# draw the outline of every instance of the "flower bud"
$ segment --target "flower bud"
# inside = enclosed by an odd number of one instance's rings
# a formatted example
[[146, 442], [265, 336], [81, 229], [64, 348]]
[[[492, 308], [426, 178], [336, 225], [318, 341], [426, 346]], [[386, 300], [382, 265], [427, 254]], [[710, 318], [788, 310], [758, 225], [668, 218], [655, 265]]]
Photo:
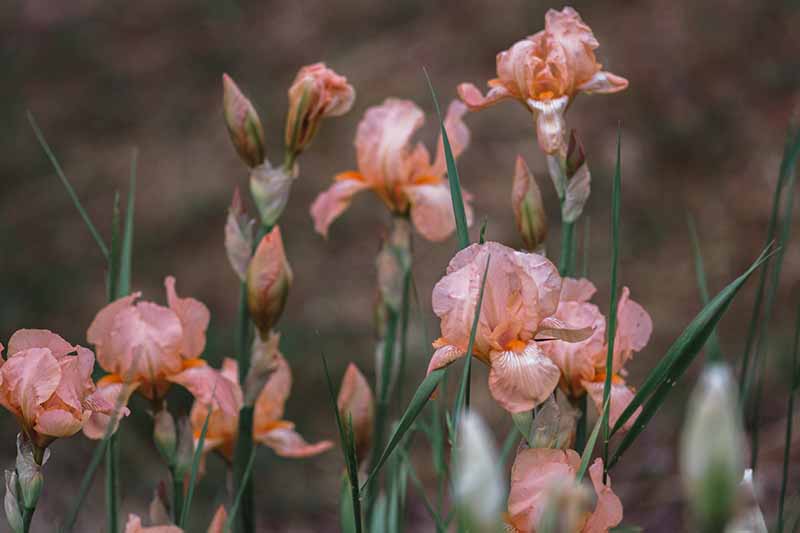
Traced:
[[264, 135], [262, 125], [257, 113], [249, 100], [244, 95], [233, 80], [227, 74], [223, 74], [223, 108], [225, 121], [233, 144], [243, 161], [250, 167], [255, 167], [265, 162]]
[[478, 533], [492, 533], [503, 530], [501, 517], [505, 498], [505, 484], [501, 470], [499, 457], [491, 434], [482, 419], [472, 411], [467, 411], [462, 416], [459, 428], [459, 435], [454, 478], [455, 500], [458, 511], [464, 519], [467, 530]]
[[355, 436], [356, 454], [360, 464], [365, 460], [372, 444], [374, 408], [374, 400], [371, 388], [363, 375], [355, 364], [350, 363], [343, 377], [337, 400], [338, 409], [342, 420], [352, 420], [353, 431]]
[[178, 422], [178, 439], [175, 457], [175, 474], [178, 479], [182, 479], [191, 472], [194, 452], [194, 438], [193, 431], [189, 417], [181, 417]]
[[254, 221], [248, 217], [243, 208], [238, 186], [234, 192], [225, 227], [225, 246], [228, 259], [234, 271], [242, 282], [245, 282], [247, 269], [252, 253], [253, 233]]
[[[23, 438], [22, 434], [17, 434], [17, 453], [15, 465], [22, 503], [26, 508], [31, 509], [35, 508], [42, 490], [43, 482], [42, 466], [46, 463], [49, 458], [49, 449], [43, 451], [37, 450], [32, 442]], [[41, 458], [37, 461], [37, 455]]]
[[540, 190], [533, 175], [522, 157], [518, 156], [516, 163], [512, 189], [512, 208], [517, 228], [523, 240], [524, 245], [527, 250], [534, 251], [544, 244], [547, 234], [547, 223], [545, 210]]
[[287, 204], [291, 190], [292, 183], [297, 178], [297, 170], [296, 166], [289, 170], [282, 167], [272, 168], [267, 162], [252, 169], [249, 180], [251, 193], [259, 213], [262, 224], [268, 227], [275, 225]]
[[175, 423], [174, 419], [167, 409], [164, 407], [155, 414], [154, 421], [153, 435], [154, 443], [167, 464], [171, 465], [174, 464], [177, 445], [177, 437]]
[[251, 317], [257, 327], [262, 338], [266, 338], [269, 332], [279, 319], [283, 311], [293, 277], [291, 269], [285, 254], [281, 236], [280, 228], [277, 226], [263, 237], [250, 263], [247, 273], [248, 308]]
[[24, 529], [22, 514], [19, 504], [17, 486], [18, 480], [16, 471], [5, 470], [5, 482], [6, 490], [4, 498], [4, 508], [7, 520], [13, 533], [23, 533]]
[[571, 533], [580, 531], [586, 519], [587, 514], [591, 512], [592, 497], [588, 487], [571, 479], [555, 479], [544, 491], [544, 507], [536, 529], [537, 533]]
[[345, 77], [339, 75], [323, 63], [317, 63], [300, 69], [288, 92], [289, 98], [289, 108], [286, 126], [285, 141], [287, 152], [295, 156], [300, 153], [309, 145], [317, 131], [321, 118], [342, 115], [348, 112], [352, 106], [356, 93]]
[[393, 221], [392, 233], [383, 242], [376, 259], [377, 275], [381, 302], [395, 312], [400, 312], [403, 291], [407, 273], [411, 263], [410, 254], [410, 225], [407, 219], [395, 217]]
[[681, 441], [681, 467], [682, 479], [689, 504], [699, 530], [718, 530], [731, 519], [736, 509], [738, 486], [743, 469], [742, 451], [744, 446], [743, 432], [738, 407], [735, 384], [727, 365], [714, 365], [705, 369], [690, 399], [688, 414]]

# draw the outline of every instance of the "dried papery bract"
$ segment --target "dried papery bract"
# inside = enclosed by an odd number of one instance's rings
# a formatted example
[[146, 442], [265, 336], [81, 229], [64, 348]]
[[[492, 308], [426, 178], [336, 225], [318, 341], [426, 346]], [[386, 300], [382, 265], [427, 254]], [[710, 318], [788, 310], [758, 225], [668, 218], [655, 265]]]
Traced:
[[244, 95], [230, 76], [223, 74], [223, 109], [225, 121], [233, 144], [243, 161], [251, 168], [262, 164], [266, 161], [264, 146], [264, 133], [260, 119], [250, 100]]
[[226, 220], [225, 231], [225, 249], [230, 264], [240, 281], [245, 282], [247, 270], [252, 254], [252, 249], [254, 237], [254, 221], [245, 212], [238, 187], [236, 186]]
[[564, 402], [558, 402], [553, 395], [547, 399], [537, 412], [532, 422], [529, 441], [532, 448], [550, 448], [567, 449], [572, 447], [575, 437], [576, 426], [579, 412]]
[[287, 154], [293, 159], [308, 147], [316, 133], [322, 118], [343, 115], [351, 109], [355, 98], [355, 91], [344, 76], [338, 74], [323, 63], [315, 63], [301, 68], [288, 91], [289, 107], [286, 124], [285, 143]]
[[355, 438], [356, 454], [359, 464], [364, 463], [372, 444], [375, 408], [373, 393], [366, 379], [354, 363], [350, 363], [346, 370], [338, 393], [337, 404], [341, 419], [351, 421], [353, 432]]
[[455, 451], [454, 494], [456, 507], [468, 531], [479, 533], [492, 533], [502, 530], [502, 515], [505, 492], [505, 479], [500, 464], [498, 453], [491, 433], [479, 415], [467, 410], [460, 419], [458, 445]]
[[744, 468], [743, 452], [745, 443], [735, 383], [728, 367], [722, 364], [715, 364], [705, 369], [688, 403], [690, 407], [681, 440], [681, 474], [687, 501], [699, 531], [721, 531], [723, 525], [728, 523], [736, 512], [739, 484]]
[[734, 517], [727, 525], [725, 529], [725, 533], [767, 533], [768, 529], [764, 517], [763, 513], [759, 504], [753, 479], [753, 469], [746, 469], [739, 487], [739, 499], [738, 508]]
[[16, 471], [10, 470], [5, 470], [5, 484], [4, 509], [7, 521], [13, 533], [24, 533], [24, 525], [22, 511], [20, 504], [18, 485], [18, 477]]
[[276, 226], [262, 238], [250, 262], [247, 274], [247, 285], [248, 307], [251, 318], [255, 324], [262, 338], [266, 338], [282, 314], [293, 278], [293, 274], [284, 250], [280, 228]]
[[267, 162], [250, 170], [249, 184], [252, 197], [258, 210], [262, 227], [270, 228], [277, 223], [287, 204], [290, 196], [292, 184], [298, 176], [297, 164], [289, 168], [282, 166], [274, 167]]
[[591, 185], [591, 177], [582, 144], [573, 129], [570, 133], [569, 142], [566, 152], [560, 165], [563, 165], [563, 196], [561, 204], [561, 210], [562, 220], [566, 223], [573, 223], [579, 218], [590, 195]]
[[525, 249], [532, 251], [537, 251], [543, 247], [547, 236], [547, 220], [541, 193], [536, 180], [522, 157], [518, 156], [516, 162], [512, 190], [512, 208], [517, 229], [523, 240]]
[[524, 104], [533, 115], [540, 147], [546, 154], [554, 154], [565, 148], [567, 132], [564, 115], [572, 100], [578, 93], [615, 93], [628, 87], [628, 80], [602, 70], [593, 51], [600, 46], [590, 28], [573, 8], [566, 7], [561, 11], [549, 10], [545, 16], [545, 29], [516, 43], [509, 49], [498, 53], [496, 62], [497, 78], [488, 81], [489, 90], [485, 97], [474, 84], [462, 83], [458, 88], [459, 97], [473, 110], [483, 109], [504, 100], [514, 99]]

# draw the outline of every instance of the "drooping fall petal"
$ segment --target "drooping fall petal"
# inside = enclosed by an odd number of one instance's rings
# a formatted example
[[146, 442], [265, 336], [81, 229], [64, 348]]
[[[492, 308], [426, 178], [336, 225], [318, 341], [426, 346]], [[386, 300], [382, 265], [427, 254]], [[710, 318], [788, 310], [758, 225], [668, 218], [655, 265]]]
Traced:
[[502, 407], [510, 412], [515, 413], [531, 410], [549, 397], [558, 385], [560, 374], [558, 367], [542, 353], [536, 342], [528, 344], [520, 353], [513, 351], [491, 352], [490, 357], [489, 388], [493, 397]]
[[290, 458], [302, 458], [314, 456], [329, 450], [334, 444], [330, 441], [322, 441], [312, 444], [307, 443], [303, 437], [294, 430], [294, 423], [286, 422], [272, 429], [264, 431], [256, 429], [254, 432], [254, 439], [259, 442], [271, 448], [280, 456]]
[[[610, 393], [609, 420], [610, 425], [613, 427], [624, 410], [628, 407], [634, 396], [635, 392], [625, 385], [619, 378], [613, 379]], [[603, 405], [604, 381], [596, 381], [590, 382], [584, 381], [582, 383], [599, 412], [601, 412]], [[641, 412], [643, 408], [639, 407], [629, 419], [625, 423], [623, 427], [625, 431], [630, 430]]]
[[360, 174], [355, 172], [347, 172], [336, 176], [335, 180], [329, 189], [319, 194], [312, 205], [310, 210], [316, 231], [326, 238], [328, 234], [328, 229], [332, 222], [337, 218], [350, 206], [353, 196], [369, 187], [364, 181]]
[[[438, 242], [447, 238], [455, 231], [456, 227], [453, 211], [451, 194], [448, 186], [443, 183], [432, 185], [428, 184], [407, 186], [405, 189], [411, 205], [411, 218], [417, 231], [424, 237], [433, 242]], [[465, 200], [464, 204], [467, 224], [471, 225], [473, 216], [471, 205]]]
[[594, 511], [589, 518], [583, 530], [583, 533], [605, 533], [615, 526], [619, 525], [623, 517], [623, 511], [622, 504], [618, 496], [612, 491], [610, 477], [607, 477], [606, 483], [603, 483], [603, 460], [597, 457], [589, 469], [589, 474], [595, 491], [597, 495], [597, 502]]

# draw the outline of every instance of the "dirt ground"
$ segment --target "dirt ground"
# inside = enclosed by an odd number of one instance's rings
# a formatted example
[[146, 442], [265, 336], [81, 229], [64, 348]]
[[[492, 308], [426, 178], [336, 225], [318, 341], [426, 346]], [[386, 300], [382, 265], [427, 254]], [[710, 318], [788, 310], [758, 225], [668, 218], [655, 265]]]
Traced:
[[[333, 226], [327, 242], [315, 233], [307, 208], [336, 172], [354, 168], [353, 134], [364, 110], [390, 96], [413, 99], [429, 113], [433, 108], [421, 67], [426, 66], [442, 100], [453, 98], [459, 81], [483, 82], [494, 75], [494, 54], [542, 27], [545, 9], [562, 5], [519, 0], [376, 1], [114, 0], [25, 0], [0, 3], [0, 174], [0, 275], [0, 339], [23, 327], [49, 328], [84, 344], [86, 327], [105, 300], [103, 260], [40, 149], [26, 119], [26, 109], [35, 115], [92, 218], [108, 238], [114, 192], [125, 193], [132, 151], [139, 150], [133, 287], [163, 302], [163, 277], [176, 274], [179, 291], [204, 301], [213, 312], [207, 357], [216, 362], [232, 353], [237, 284], [223, 251], [223, 224], [234, 185], [245, 185], [246, 173], [229, 142], [221, 113], [221, 74], [228, 71], [251, 96], [264, 121], [269, 153], [280, 159], [287, 88], [299, 66], [321, 60], [347, 76], [359, 95], [350, 115], [324, 123], [302, 167], [281, 227], [296, 279], [280, 329], [295, 379], [287, 415], [309, 439], [336, 438], [318, 355], [324, 350], [338, 376], [353, 359], [372, 377], [374, 258], [386, 219], [384, 209], [365, 195]], [[630, 364], [631, 384], [641, 380], [700, 307], [686, 225], [687, 211], [697, 219], [711, 290], [719, 290], [758, 256], [764, 240], [785, 131], [796, 108], [800, 74], [800, 9], [793, 1], [708, 0], [580, 1], [574, 4], [602, 43], [597, 56], [607, 69], [630, 79], [630, 89], [614, 96], [581, 97], [569, 111], [569, 122], [582, 135], [593, 176], [593, 193], [586, 212], [591, 221], [588, 273], [598, 286], [601, 305], [607, 305], [609, 269], [609, 197], [617, 127], [622, 132], [623, 180], [621, 279], [652, 315], [656, 329], [649, 346]], [[473, 142], [458, 163], [464, 187], [474, 194], [477, 219], [488, 218], [488, 238], [517, 246], [509, 202], [514, 157], [523, 155], [542, 186], [550, 222], [550, 253], [558, 253], [558, 203], [535, 144], [529, 116], [508, 103], [467, 117]], [[676, 442], [697, 365], [613, 474], [614, 487], [625, 505], [625, 522], [653, 532], [687, 531], [677, 466]], [[264, 531], [335, 531], [341, 456], [337, 450], [307, 461], [281, 460], [265, 450], [260, 455], [256, 478], [259, 519]], [[776, 514], [787, 388], [784, 376], [798, 293], [800, 248], [795, 240], [786, 251], [782, 285], [770, 330], [759, 480], [767, 520]], [[157, 478], [166, 475], [149, 440], [149, 419], [138, 403], [123, 432], [123, 511], [145, 514]], [[94, 446], [80, 436], [54, 444], [35, 530], [50, 532], [69, 506]], [[417, 238], [415, 276], [422, 303], [413, 315], [411, 369], [415, 380], [423, 375], [437, 326], [430, 308], [430, 292], [454, 250], [454, 240], [434, 246]], [[727, 358], [739, 362], [755, 287], [751, 281], [721, 324], [720, 337]], [[208, 478], [199, 486], [191, 531], [200, 531], [225, 493], [223, 463], [212, 458]], [[476, 405], [503, 437], [511, 422], [487, 397], [484, 370], [475, 375]], [[102, 483], [98, 481], [80, 518], [78, 531], [102, 530]], [[11, 465], [14, 455], [14, 420], [1, 416], [0, 465]], [[411, 495], [410, 520], [414, 531], [431, 530], [418, 497]], [[431, 116], [419, 137], [431, 144], [437, 133]], [[188, 410], [188, 397], [177, 391], [171, 401], [178, 410]], [[416, 467], [429, 479], [429, 457], [420, 452]], [[800, 447], [793, 446], [792, 480], [798, 480]]]

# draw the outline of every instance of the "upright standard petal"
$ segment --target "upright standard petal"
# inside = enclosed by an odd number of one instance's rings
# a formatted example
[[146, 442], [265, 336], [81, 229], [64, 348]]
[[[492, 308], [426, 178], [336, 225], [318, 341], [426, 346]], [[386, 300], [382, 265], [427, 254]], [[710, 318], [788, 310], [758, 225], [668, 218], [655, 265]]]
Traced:
[[634, 352], [641, 351], [647, 344], [652, 333], [653, 325], [651, 317], [641, 305], [630, 299], [630, 292], [628, 287], [624, 287], [617, 308], [617, 327], [615, 336], [614, 355], [614, 369], [617, 373], [627, 361], [632, 357]]
[[380, 184], [389, 191], [397, 184], [402, 184], [408, 177], [407, 161], [411, 136], [424, 123], [424, 115], [421, 109], [411, 101], [392, 98], [387, 98], [382, 105], [370, 108], [358, 126], [355, 142], [359, 170], [370, 184]]
[[315, 230], [327, 239], [329, 226], [337, 218], [349, 207], [355, 194], [370, 187], [358, 172], [346, 172], [337, 175], [331, 187], [318, 195], [311, 207], [310, 211], [314, 224]]
[[[609, 416], [609, 422], [612, 427], [616, 424], [619, 417], [631, 402], [635, 394], [621, 379], [615, 376], [612, 380], [610, 395]], [[604, 391], [604, 381], [598, 378], [594, 381], [589, 382], [585, 381], [582, 383], [596, 407], [598, 412], [602, 412]], [[643, 408], [639, 407], [623, 426], [623, 430], [628, 431], [632, 427]]]
[[210, 321], [210, 311], [203, 303], [193, 298], [179, 298], [175, 289], [176, 279], [172, 276], [168, 276], [165, 280], [165, 284], [169, 308], [173, 310], [180, 320], [183, 332], [181, 344], [181, 354], [188, 359], [199, 357], [205, 349], [207, 328]]
[[[467, 147], [470, 141], [470, 131], [464, 122], [463, 118], [467, 111], [467, 106], [459, 100], [453, 100], [449, 105], [444, 124], [451, 150], [454, 159], [458, 157]], [[437, 144], [436, 156], [431, 170], [431, 174], [438, 177], [443, 175], [447, 172], [446, 160], [443, 141], [443, 137], [440, 134]]]
[[74, 351], [76, 349], [60, 336], [46, 329], [20, 329], [15, 332], [9, 341], [8, 350], [9, 357], [17, 353], [32, 348], [45, 348], [49, 350], [54, 357], [59, 358]]
[[30, 428], [34, 425], [42, 404], [49, 399], [56, 390], [61, 380], [62, 372], [58, 361], [48, 348], [31, 348], [17, 353], [10, 357], [0, 369], [3, 375], [3, 392], [9, 403], [15, 407], [25, 422]]

